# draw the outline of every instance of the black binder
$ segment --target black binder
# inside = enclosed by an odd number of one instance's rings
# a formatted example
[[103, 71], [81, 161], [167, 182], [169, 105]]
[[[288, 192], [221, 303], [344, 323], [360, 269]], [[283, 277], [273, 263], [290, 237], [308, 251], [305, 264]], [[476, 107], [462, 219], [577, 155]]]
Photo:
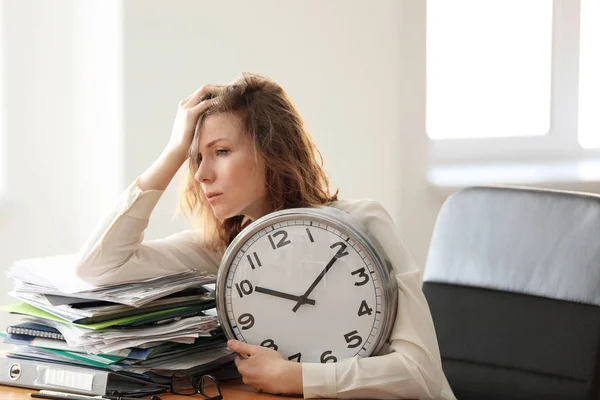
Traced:
[[92, 367], [86, 367], [27, 359], [8, 357], [0, 354], [0, 384], [42, 390], [41, 389], [73, 392], [88, 395], [107, 395], [113, 391], [117, 391], [122, 394], [149, 393], [158, 393], [169, 390], [169, 383], [158, 383], [151, 381], [144, 376], [138, 378], [120, 373]]

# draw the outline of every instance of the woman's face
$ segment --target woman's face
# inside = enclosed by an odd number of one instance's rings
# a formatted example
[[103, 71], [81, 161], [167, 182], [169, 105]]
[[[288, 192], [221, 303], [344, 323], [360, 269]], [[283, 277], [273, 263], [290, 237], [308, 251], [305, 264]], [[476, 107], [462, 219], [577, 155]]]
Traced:
[[206, 116], [199, 130], [197, 162], [198, 169], [194, 177], [196, 181], [200, 183], [203, 193], [217, 218], [224, 219], [239, 215], [244, 215], [254, 220], [270, 212], [270, 207], [267, 197], [265, 162], [260, 156], [255, 156], [250, 140], [247, 134], [242, 120], [238, 113], [217, 113]]

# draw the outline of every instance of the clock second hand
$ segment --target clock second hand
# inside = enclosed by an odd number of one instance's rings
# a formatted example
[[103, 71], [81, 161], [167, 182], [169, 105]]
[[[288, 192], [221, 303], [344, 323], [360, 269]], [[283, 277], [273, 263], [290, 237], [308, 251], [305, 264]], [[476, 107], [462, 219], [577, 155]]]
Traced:
[[[278, 297], [290, 300], [296, 301], [300, 301], [301, 297], [299, 296], [289, 294], [270, 289], [264, 288], [259, 286], [255, 286], [254, 289], [257, 292]], [[306, 299], [305, 302], [306, 304], [315, 305], [315, 301], [311, 299]]]

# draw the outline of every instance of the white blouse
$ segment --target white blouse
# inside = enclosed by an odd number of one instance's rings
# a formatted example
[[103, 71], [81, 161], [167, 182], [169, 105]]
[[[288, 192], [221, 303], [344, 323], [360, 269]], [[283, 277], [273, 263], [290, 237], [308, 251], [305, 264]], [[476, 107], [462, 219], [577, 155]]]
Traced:
[[[347, 213], [364, 224], [372, 235], [379, 241], [395, 269], [398, 288], [398, 309], [389, 343], [379, 355], [366, 358], [355, 357], [334, 363], [302, 363], [304, 398], [349, 398], [456, 399], [443, 372], [436, 335], [429, 308], [421, 288], [419, 269], [403, 244], [387, 211], [377, 202], [370, 200], [347, 201], [339, 200], [330, 205]], [[82, 248], [77, 270], [79, 277], [93, 284], [100, 285], [129, 282], [187, 270], [201, 270], [216, 274], [223, 254], [207, 250], [203, 245], [202, 231], [196, 230], [187, 230], [159, 240], [144, 241], [144, 232], [152, 212], [163, 192], [159, 190], [142, 191], [135, 181], [121, 196], [116, 206]]]

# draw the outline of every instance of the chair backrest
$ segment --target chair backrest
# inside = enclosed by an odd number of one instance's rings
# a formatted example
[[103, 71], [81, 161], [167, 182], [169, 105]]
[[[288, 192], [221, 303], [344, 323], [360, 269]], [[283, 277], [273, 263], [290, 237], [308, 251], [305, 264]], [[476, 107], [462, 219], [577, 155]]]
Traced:
[[461, 400], [478, 399], [598, 399], [600, 340], [600, 197], [591, 194], [506, 187], [475, 187], [462, 190], [452, 195], [443, 205], [434, 229], [423, 280], [423, 289], [431, 309], [439, 342], [444, 370], [457, 398]]

